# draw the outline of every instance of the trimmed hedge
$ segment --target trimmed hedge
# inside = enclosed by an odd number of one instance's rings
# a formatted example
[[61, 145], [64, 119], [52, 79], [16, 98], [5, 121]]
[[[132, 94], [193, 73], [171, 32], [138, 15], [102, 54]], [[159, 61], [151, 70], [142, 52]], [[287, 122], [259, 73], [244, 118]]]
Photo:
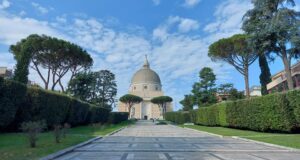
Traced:
[[168, 112], [166, 113], [165, 114], [165, 119], [169, 121], [171, 121], [178, 124], [183, 124], [189, 122], [191, 122], [191, 117], [189, 112]]
[[121, 122], [124, 121], [128, 120], [129, 114], [128, 112], [111, 112], [109, 118], [109, 122], [113, 124], [116, 124]]
[[0, 130], [5, 131], [11, 131], [18, 130], [22, 122], [33, 121], [37, 121], [44, 120], [49, 127], [53, 127], [53, 125], [58, 124], [68, 123], [74, 126], [86, 124], [91, 123], [105, 123], [108, 121], [110, 110], [105, 108], [92, 105], [81, 101], [60, 93], [49, 91], [36, 87], [32, 87], [28, 88], [24, 85], [13, 81], [0, 79]]
[[[260, 97], [229, 102], [225, 102], [216, 104], [209, 107], [203, 107], [196, 110], [190, 111], [190, 118], [193, 123], [202, 125], [211, 126], [219, 126], [253, 130], [257, 131], [270, 132], [276, 131], [283, 132], [291, 132], [300, 130], [300, 90], [296, 90], [285, 93], [277, 93]], [[170, 115], [177, 115], [175, 116], [166, 116], [167, 120], [177, 123], [176, 117], [179, 116], [176, 111], [171, 113], [167, 113]]]
[[0, 77], [0, 129], [5, 128], [11, 123], [14, 121], [18, 108], [23, 101], [24, 98], [26, 94], [26, 86], [21, 84], [17, 82], [4, 80], [4, 79]]

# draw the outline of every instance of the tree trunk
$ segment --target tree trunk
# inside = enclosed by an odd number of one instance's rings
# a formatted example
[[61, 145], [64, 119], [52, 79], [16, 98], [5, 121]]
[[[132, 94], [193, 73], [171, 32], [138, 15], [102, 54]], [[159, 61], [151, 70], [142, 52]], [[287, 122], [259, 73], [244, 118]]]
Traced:
[[287, 78], [288, 89], [290, 90], [294, 89], [294, 87], [292, 77], [291, 70], [290, 61], [287, 56], [286, 52], [284, 51], [282, 55], [282, 59], [284, 64], [286, 79]]
[[244, 74], [245, 88], [246, 97], [249, 98], [250, 98], [250, 94], [249, 83], [249, 72], [248, 67], [250, 67], [246, 65], [244, 70]]

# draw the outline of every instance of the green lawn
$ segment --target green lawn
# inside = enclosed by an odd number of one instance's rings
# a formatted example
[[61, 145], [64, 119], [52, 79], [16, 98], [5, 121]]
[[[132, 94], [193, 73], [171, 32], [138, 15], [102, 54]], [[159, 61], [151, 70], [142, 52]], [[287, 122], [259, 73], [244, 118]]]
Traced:
[[300, 149], [300, 134], [291, 134], [271, 133], [267, 133], [244, 130], [220, 127], [211, 127], [196, 125], [189, 126], [185, 126], [181, 125], [181, 127], [185, 127], [192, 128], [197, 130], [204, 131], [220, 135], [227, 136], [236, 136], [253, 140], [265, 142], [284, 146]]
[[37, 159], [47, 155], [68, 147], [82, 142], [95, 137], [104, 135], [128, 125], [132, 123], [128, 121], [115, 125], [111, 125], [103, 127], [81, 126], [82, 127], [71, 128], [66, 138], [62, 139], [62, 142], [58, 144], [55, 143], [53, 134], [52, 132], [48, 132], [40, 134], [39, 139], [37, 143], [37, 148], [30, 148], [25, 135], [22, 133], [10, 133], [0, 134], [0, 150], [1, 160], [28, 160]]

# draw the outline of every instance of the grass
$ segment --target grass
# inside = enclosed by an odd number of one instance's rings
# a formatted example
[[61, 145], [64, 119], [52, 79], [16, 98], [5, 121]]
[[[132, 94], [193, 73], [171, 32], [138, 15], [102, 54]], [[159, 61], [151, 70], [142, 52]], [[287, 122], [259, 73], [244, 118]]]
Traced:
[[37, 142], [37, 148], [30, 148], [25, 134], [21, 133], [8, 133], [0, 134], [0, 150], [1, 160], [29, 160], [38, 159], [42, 157], [55, 152], [79, 143], [83, 142], [87, 140], [98, 136], [102, 136], [121, 128], [128, 125], [133, 122], [127, 121], [128, 122], [123, 122], [119, 124], [114, 125], [110, 125], [103, 127], [81, 126], [82, 127], [71, 128], [68, 133], [66, 138], [62, 139], [61, 143], [57, 144], [55, 142], [53, 132], [49, 132], [41, 133]]
[[294, 134], [274, 133], [268, 133], [251, 131], [228, 128], [220, 127], [210, 127], [197, 125], [185, 126], [181, 125], [181, 127], [186, 127], [198, 130], [212, 133], [224, 136], [236, 136], [253, 140], [275, 144], [283, 146], [295, 148], [300, 149], [300, 134]]

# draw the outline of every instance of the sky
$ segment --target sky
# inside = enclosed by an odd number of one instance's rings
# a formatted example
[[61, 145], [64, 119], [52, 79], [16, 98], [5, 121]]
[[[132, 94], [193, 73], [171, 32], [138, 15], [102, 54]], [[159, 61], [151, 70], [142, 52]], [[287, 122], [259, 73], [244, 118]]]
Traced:
[[[242, 18], [246, 11], [252, 8], [251, 0], [87, 0], [0, 0], [0, 66], [6, 66], [13, 69], [16, 63], [8, 47], [31, 34], [43, 34], [60, 38], [77, 44], [87, 50], [94, 60], [92, 70], [96, 71], [106, 69], [110, 70], [115, 74], [118, 87], [118, 98], [128, 92], [132, 75], [142, 66], [145, 54], [147, 55], [152, 69], [156, 71], [160, 76], [165, 94], [171, 96], [174, 100], [174, 109], [177, 110], [181, 108], [179, 101], [183, 99], [184, 95], [190, 93], [193, 83], [199, 80], [199, 71], [204, 67], [211, 67], [217, 76], [217, 84], [228, 83], [233, 83], [237, 89], [244, 90], [244, 83], [243, 76], [227, 63], [221, 62], [213, 62], [207, 55], [209, 45], [221, 38], [225, 38], [242, 32], [241, 28]], [[259, 85], [259, 77], [260, 71], [257, 61], [250, 68], [250, 85]], [[283, 69], [282, 61], [278, 57], [274, 62], [270, 62], [271, 73], [273, 74]], [[30, 70], [29, 80], [42, 84], [40, 79], [35, 71]], [[295, 9], [300, 11], [300, 0], [296, 0], [297, 5]], [[66, 77], [63, 84], [67, 84], [67, 77]]]

